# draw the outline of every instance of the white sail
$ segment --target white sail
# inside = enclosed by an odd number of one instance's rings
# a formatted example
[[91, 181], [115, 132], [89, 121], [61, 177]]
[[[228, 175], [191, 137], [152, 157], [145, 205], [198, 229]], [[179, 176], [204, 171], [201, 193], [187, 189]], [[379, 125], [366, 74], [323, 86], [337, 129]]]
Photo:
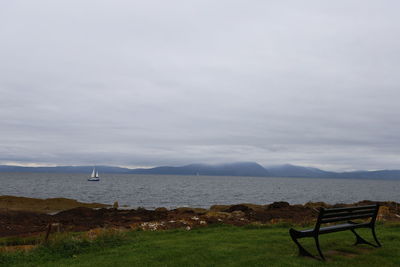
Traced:
[[90, 181], [100, 181], [98, 172], [94, 167], [91, 175], [91, 177], [87, 180]]

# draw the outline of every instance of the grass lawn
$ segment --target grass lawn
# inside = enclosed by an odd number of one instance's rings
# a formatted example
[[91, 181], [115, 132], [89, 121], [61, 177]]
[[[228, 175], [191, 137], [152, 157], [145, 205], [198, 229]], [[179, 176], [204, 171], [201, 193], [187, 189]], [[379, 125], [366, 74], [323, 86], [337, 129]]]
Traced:
[[[0, 265], [5, 266], [130, 266], [400, 266], [400, 224], [377, 225], [377, 234], [383, 246], [382, 248], [373, 248], [366, 245], [353, 246], [354, 237], [350, 231], [323, 235], [320, 239], [322, 249], [327, 258], [327, 263], [297, 256], [297, 248], [290, 238], [288, 233], [289, 225], [255, 227], [212, 226], [188, 231], [182, 230], [156, 231], [135, 231], [101, 237], [94, 241], [90, 241], [71, 236], [60, 241], [54, 241], [50, 246], [42, 246], [30, 252], [0, 253]], [[301, 240], [312, 253], [317, 254], [312, 238]], [[368, 229], [358, 231], [368, 240], [373, 240]]]

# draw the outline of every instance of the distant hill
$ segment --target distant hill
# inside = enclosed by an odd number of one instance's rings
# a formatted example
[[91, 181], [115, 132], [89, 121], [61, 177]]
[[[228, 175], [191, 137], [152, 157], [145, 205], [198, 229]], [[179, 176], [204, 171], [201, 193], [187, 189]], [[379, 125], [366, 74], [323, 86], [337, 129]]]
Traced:
[[241, 162], [239, 163], [235, 163], [215, 165], [197, 164], [193, 164], [180, 167], [171, 167], [167, 166], [159, 167], [148, 169], [135, 169], [130, 171], [130, 173], [139, 174], [165, 174], [192, 175], [202, 175], [225, 176], [246, 176], [265, 177], [270, 176], [267, 170], [263, 167], [257, 163], [251, 162]]
[[379, 170], [377, 171], [358, 171], [350, 172], [336, 173], [331, 177], [334, 178], [345, 178], [364, 179], [394, 179], [392, 180], [399, 179], [400, 181], [400, 170]]
[[[346, 179], [350, 178], [355, 179], [389, 179], [400, 180], [400, 170], [357, 171], [351, 172], [335, 172], [325, 171], [317, 168], [298, 166], [288, 164], [275, 166], [264, 167], [257, 163], [253, 162], [239, 162], [214, 165], [200, 164], [192, 164], [178, 167], [168, 166], [164, 166], [152, 168], [143, 168], [133, 169], [109, 166], [95, 166], [100, 173], [138, 174], [171, 175], [193, 175], [224, 176], [242, 176], [265, 177], [288, 177], [311, 178], [341, 178]], [[68, 166], [46, 167], [27, 167], [0, 165], [0, 172], [24, 172], [47, 173], [91, 173], [93, 166]]]
[[324, 171], [317, 168], [307, 167], [297, 166], [288, 164], [284, 164], [286, 165], [283, 165], [267, 167], [266, 168], [271, 175], [277, 177], [298, 177], [319, 178], [324, 178], [331, 177], [337, 173], [332, 172]]
[[335, 178], [358, 179], [400, 179], [400, 170], [389, 170], [367, 171], [339, 172], [335, 172], [325, 171], [317, 168], [309, 167], [298, 166], [287, 164], [283, 165], [267, 167], [266, 168], [272, 176], [279, 177], [292, 177], [315, 178]]

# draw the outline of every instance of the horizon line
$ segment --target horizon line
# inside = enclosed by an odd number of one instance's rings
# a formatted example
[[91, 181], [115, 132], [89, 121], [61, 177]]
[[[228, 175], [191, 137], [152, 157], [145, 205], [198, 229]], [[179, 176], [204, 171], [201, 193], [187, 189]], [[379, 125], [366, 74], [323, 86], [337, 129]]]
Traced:
[[212, 164], [208, 163], [192, 163], [180, 165], [165, 165], [143, 166], [136, 166], [118, 165], [96, 164], [90, 164], [78, 165], [72, 164], [68, 165], [48, 164], [26, 163], [28, 164], [14, 163], [10, 163], [0, 164], [0, 166], [18, 167], [25, 168], [46, 168], [69, 167], [94, 167], [99, 166], [120, 168], [132, 170], [137, 169], [150, 169], [160, 167], [181, 167], [196, 164], [206, 165], [211, 166], [215, 166], [228, 164], [245, 163], [255, 163], [261, 166], [266, 169], [274, 167], [289, 166], [318, 169], [323, 171], [330, 172], [344, 173], [349, 172], [359, 172], [366, 171], [370, 172], [377, 171], [387, 171], [400, 170], [400, 169], [363, 169], [341, 170], [343, 171], [337, 170], [326, 170], [322, 168], [318, 168], [313, 166], [308, 166], [292, 164], [288, 163], [269, 165], [262, 165], [257, 162], [253, 161], [235, 161], [237, 162], [216, 163]]

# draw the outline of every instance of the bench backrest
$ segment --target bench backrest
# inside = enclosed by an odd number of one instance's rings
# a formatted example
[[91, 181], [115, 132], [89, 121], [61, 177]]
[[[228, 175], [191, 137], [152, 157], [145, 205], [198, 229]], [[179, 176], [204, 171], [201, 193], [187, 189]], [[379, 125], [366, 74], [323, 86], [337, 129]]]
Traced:
[[342, 222], [346, 221], [347, 222], [357, 219], [366, 219], [371, 218], [370, 223], [373, 224], [375, 223], [379, 208], [379, 203], [374, 205], [360, 206], [356, 207], [334, 208], [328, 209], [320, 208], [317, 222], [315, 226], [315, 230], [319, 230], [321, 224], [329, 223]]

